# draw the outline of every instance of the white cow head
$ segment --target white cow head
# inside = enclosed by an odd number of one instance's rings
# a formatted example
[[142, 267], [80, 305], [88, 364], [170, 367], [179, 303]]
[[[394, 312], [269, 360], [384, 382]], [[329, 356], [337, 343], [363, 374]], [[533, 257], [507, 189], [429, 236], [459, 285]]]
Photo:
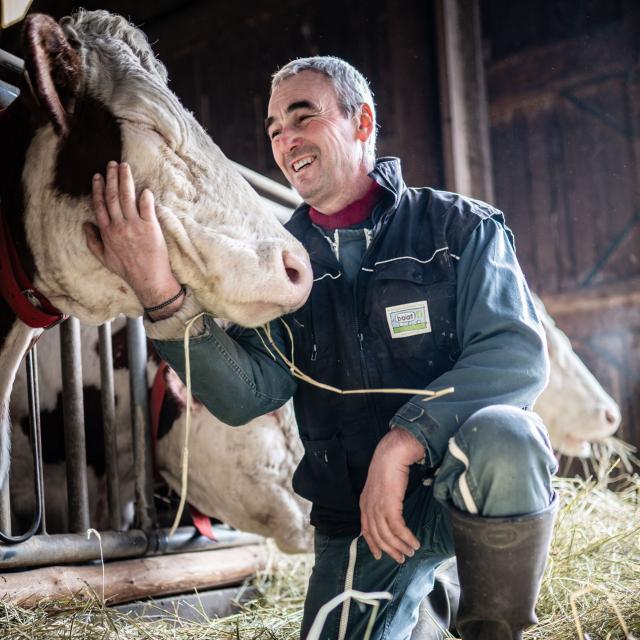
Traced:
[[86, 248], [81, 224], [93, 220], [89, 197], [92, 173], [104, 171], [108, 159], [125, 160], [131, 165], [138, 189], [150, 188], [156, 196], [158, 216], [169, 247], [171, 265], [178, 279], [191, 287], [203, 309], [246, 326], [256, 326], [300, 306], [306, 300], [312, 280], [307, 254], [299, 243], [285, 231], [168, 87], [166, 70], [154, 56], [144, 34], [122, 18], [103, 11], [81, 12], [56, 24], [51, 18], [41, 15], [30, 16], [25, 23], [25, 64], [30, 76], [41, 126], [35, 128], [26, 152], [23, 180], [27, 239], [34, 255], [38, 287], [61, 309], [93, 325], [119, 313], [139, 315], [143, 308], [126, 284], [103, 267]]
[[536, 403], [535, 409], [540, 415], [547, 426], [553, 447], [561, 453], [570, 456], [587, 457], [590, 453], [590, 442], [597, 442], [613, 434], [617, 429], [621, 420], [620, 410], [618, 406], [572, 349], [569, 339], [556, 325], [538, 298], [534, 297], [538, 313], [545, 330], [550, 361], [550, 375], [549, 384]]

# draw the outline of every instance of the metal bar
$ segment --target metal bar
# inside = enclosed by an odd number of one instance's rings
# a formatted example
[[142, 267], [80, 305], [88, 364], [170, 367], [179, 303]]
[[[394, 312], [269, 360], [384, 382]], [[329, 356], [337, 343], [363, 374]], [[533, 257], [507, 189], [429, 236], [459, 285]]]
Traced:
[[89, 516], [86, 462], [86, 453], [82, 383], [81, 343], [79, 321], [75, 318], [70, 318], [60, 326], [63, 405], [67, 478], [67, 488], [69, 511], [69, 527], [72, 532], [85, 532], [89, 527]]
[[98, 328], [99, 336], [101, 383], [101, 399], [104, 433], [104, 440], [110, 528], [115, 531], [120, 530], [122, 525], [119, 491], [117, 433], [115, 415], [113, 355], [111, 336], [111, 323], [107, 322]]
[[24, 71], [24, 63], [22, 59], [3, 49], [0, 49], [0, 66], [10, 71], [19, 75]]
[[232, 530], [225, 527], [213, 527], [217, 541], [211, 541], [199, 535], [193, 527], [180, 527], [171, 539], [168, 538], [168, 529], [162, 529], [147, 533], [138, 529], [122, 532], [102, 532], [99, 540], [94, 536], [75, 534], [56, 534], [44, 536], [34, 536], [29, 540], [19, 545], [8, 547], [0, 546], [0, 571], [11, 569], [93, 561], [101, 558], [100, 546], [105, 560], [109, 560], [218, 549], [255, 544], [265, 540], [259, 536]]
[[37, 510], [40, 514], [40, 531], [46, 534], [46, 512], [42, 448], [39, 385], [37, 345], [35, 343], [26, 357], [27, 368], [28, 396], [30, 421], [34, 421], [31, 428], [34, 471], [34, 486]]
[[31, 445], [32, 451], [35, 504], [35, 510], [31, 526], [25, 533], [13, 537], [4, 531], [0, 533], [0, 542], [9, 545], [15, 545], [30, 540], [41, 526], [44, 509], [44, 492], [42, 474], [42, 455], [40, 431], [39, 401], [37, 383], [37, 357], [34, 346], [27, 354], [26, 359], [29, 416]]
[[297, 192], [246, 167], [235, 162], [231, 161], [233, 165], [246, 180], [256, 189], [293, 207], [297, 207], [302, 201]]
[[20, 92], [19, 89], [10, 84], [0, 80], [0, 109], [3, 109], [9, 106], [18, 96]]
[[150, 426], [148, 400], [148, 385], [146, 373], [147, 357], [146, 337], [143, 326], [142, 318], [129, 318], [127, 322], [127, 340], [130, 376], [131, 410], [135, 470], [136, 508], [136, 525], [146, 531], [150, 531], [154, 526], [156, 519], [153, 496], [152, 444]]
[[0, 492], [0, 530], [7, 536], [11, 536], [12, 532], [11, 523], [10, 489], [10, 479], [8, 475]]

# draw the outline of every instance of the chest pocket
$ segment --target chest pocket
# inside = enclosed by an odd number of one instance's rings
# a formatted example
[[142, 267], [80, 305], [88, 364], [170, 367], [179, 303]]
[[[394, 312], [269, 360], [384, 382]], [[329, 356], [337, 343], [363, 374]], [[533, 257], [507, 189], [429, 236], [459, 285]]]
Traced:
[[395, 356], [408, 359], [423, 358], [430, 351], [446, 351], [454, 360], [459, 352], [456, 334], [456, 277], [448, 255], [444, 252], [437, 256], [433, 262], [426, 265], [409, 260], [400, 260], [378, 266], [372, 276], [365, 303], [367, 322], [374, 339], [384, 342]]

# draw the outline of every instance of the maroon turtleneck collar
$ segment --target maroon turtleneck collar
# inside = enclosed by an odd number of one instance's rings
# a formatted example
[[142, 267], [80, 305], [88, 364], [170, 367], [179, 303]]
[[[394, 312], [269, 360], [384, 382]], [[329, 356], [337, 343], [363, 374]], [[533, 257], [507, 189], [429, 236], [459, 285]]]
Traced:
[[340, 228], [345, 228], [365, 221], [370, 215], [381, 196], [381, 187], [373, 180], [370, 187], [363, 197], [351, 203], [341, 210], [335, 213], [327, 215], [315, 210], [312, 206], [309, 210], [309, 217], [313, 223], [327, 230], [332, 230]]

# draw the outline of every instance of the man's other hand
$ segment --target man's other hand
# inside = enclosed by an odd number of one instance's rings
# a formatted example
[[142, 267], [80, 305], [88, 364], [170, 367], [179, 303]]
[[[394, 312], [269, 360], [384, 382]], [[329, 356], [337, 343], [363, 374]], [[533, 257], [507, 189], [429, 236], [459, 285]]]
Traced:
[[97, 224], [85, 223], [84, 228], [88, 247], [104, 266], [118, 275], [129, 284], [144, 307], [152, 307], [170, 298], [181, 288], [171, 269], [166, 242], [156, 216], [153, 194], [146, 188], [136, 203], [134, 183], [129, 164], [110, 162], [107, 167], [106, 183], [98, 173], [94, 178], [92, 185], [92, 202]]
[[374, 453], [369, 469], [366, 483], [360, 498], [361, 520], [362, 534], [375, 558], [379, 560], [383, 551], [399, 563], [403, 563], [406, 556], [412, 556], [421, 544], [406, 525], [403, 516], [403, 503], [407, 487], [410, 465], [424, 457], [424, 448], [414, 436], [402, 428], [394, 428], [380, 441]]

